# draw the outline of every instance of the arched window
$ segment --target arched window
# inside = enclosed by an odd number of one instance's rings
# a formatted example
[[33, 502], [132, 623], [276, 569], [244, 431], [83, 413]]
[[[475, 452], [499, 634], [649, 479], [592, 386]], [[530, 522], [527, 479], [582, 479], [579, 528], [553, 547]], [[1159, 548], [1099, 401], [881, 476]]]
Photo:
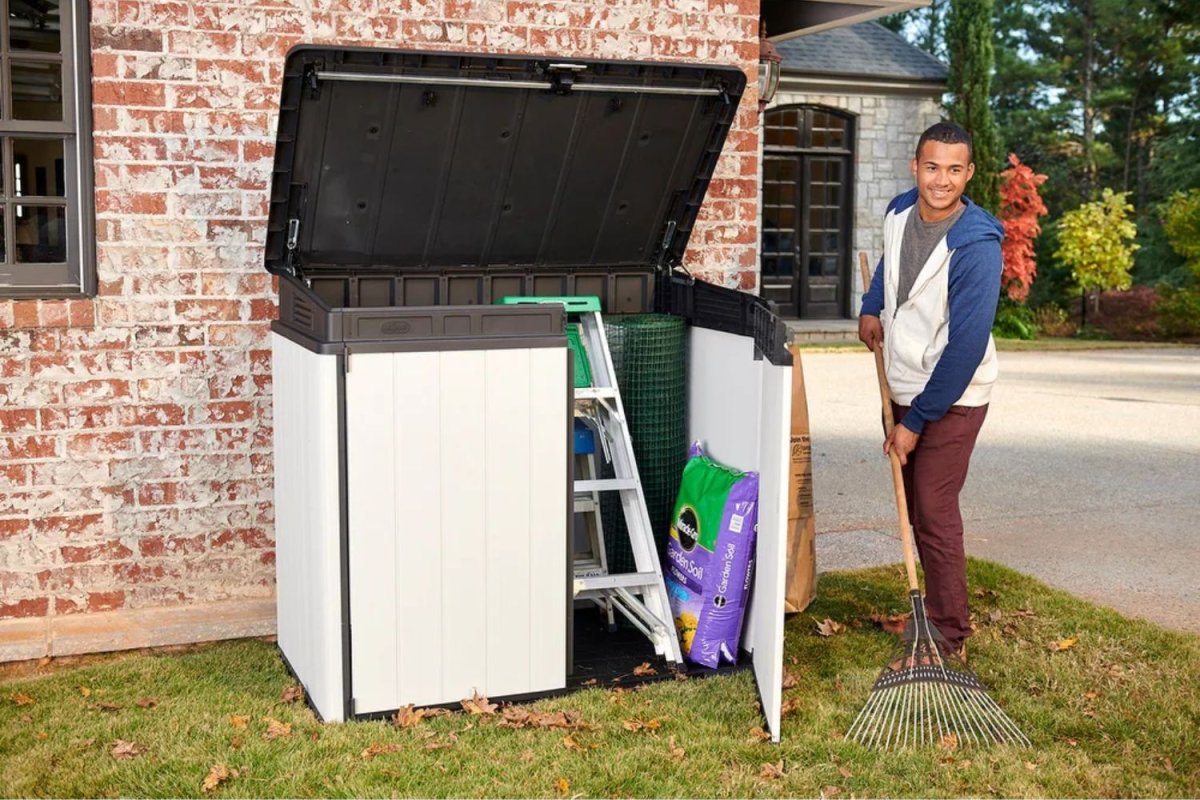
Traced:
[[784, 315], [805, 318], [839, 318], [848, 315], [853, 185], [854, 116], [823, 106], [799, 105], [768, 110], [765, 114], [762, 223], [762, 295], [778, 303]]

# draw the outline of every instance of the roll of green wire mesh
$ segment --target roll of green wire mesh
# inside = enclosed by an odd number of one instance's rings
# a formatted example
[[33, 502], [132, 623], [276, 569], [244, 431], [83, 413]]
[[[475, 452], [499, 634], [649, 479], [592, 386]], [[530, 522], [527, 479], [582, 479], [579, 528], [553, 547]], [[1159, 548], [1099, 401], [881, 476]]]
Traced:
[[[660, 555], [665, 551], [671, 517], [678, 492], [687, 449], [687, 378], [686, 325], [681, 318], [667, 315], [643, 314], [605, 317], [604, 322], [617, 380], [628, 421], [637, 465], [645, 496], [651, 525]], [[601, 509], [605, 535], [605, 545], [610, 572], [632, 572], [635, 568], [619, 498], [610, 493], [602, 498]]]

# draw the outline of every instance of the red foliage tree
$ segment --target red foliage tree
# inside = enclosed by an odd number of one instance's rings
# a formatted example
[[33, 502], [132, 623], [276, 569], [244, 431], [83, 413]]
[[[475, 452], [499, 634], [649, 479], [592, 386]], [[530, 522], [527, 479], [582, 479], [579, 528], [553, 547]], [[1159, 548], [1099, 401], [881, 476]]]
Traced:
[[1011, 166], [1001, 173], [999, 218], [1005, 228], [1005, 238], [1002, 244], [1003, 265], [1002, 282], [1010, 299], [1020, 302], [1026, 299], [1036, 274], [1036, 263], [1034, 241], [1041, 231], [1038, 218], [1049, 213], [1038, 192], [1038, 187], [1047, 180], [1047, 176], [1035, 173], [1014, 154], [1010, 153], [1008, 159]]

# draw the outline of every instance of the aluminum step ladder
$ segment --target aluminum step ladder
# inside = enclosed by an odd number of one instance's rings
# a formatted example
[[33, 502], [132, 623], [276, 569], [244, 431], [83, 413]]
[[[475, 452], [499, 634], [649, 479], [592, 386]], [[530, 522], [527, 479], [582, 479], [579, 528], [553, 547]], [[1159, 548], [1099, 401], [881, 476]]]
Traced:
[[599, 516], [599, 504], [594, 502], [596, 495], [611, 492], [619, 494], [636, 571], [631, 573], [609, 573], [606, 564], [591, 560], [579, 563], [574, 571], [573, 588], [575, 600], [596, 600], [606, 608], [614, 608], [649, 639], [658, 654], [679, 667], [683, 664], [681, 651], [634, 454], [629, 426], [615, 378], [615, 373], [602, 319], [599, 297], [555, 297], [551, 298], [506, 298], [500, 302], [553, 302], [563, 304], [568, 315], [578, 320], [583, 354], [591, 377], [590, 386], [575, 386], [574, 391], [575, 414], [586, 418], [594, 425], [600, 445], [613, 468], [614, 478], [600, 479], [594, 475], [573, 482], [576, 507]]

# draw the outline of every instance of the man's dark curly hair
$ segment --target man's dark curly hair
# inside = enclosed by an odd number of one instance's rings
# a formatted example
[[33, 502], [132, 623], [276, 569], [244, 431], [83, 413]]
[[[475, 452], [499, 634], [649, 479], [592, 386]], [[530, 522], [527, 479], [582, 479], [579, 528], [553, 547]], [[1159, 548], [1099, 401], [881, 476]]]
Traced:
[[959, 143], [966, 144], [968, 148], [968, 163], [973, 162], [973, 143], [971, 135], [961, 127], [951, 122], [939, 122], [926, 129], [919, 138], [917, 145], [915, 158], [919, 161], [922, 146], [930, 140], [942, 143], [951, 144]]

